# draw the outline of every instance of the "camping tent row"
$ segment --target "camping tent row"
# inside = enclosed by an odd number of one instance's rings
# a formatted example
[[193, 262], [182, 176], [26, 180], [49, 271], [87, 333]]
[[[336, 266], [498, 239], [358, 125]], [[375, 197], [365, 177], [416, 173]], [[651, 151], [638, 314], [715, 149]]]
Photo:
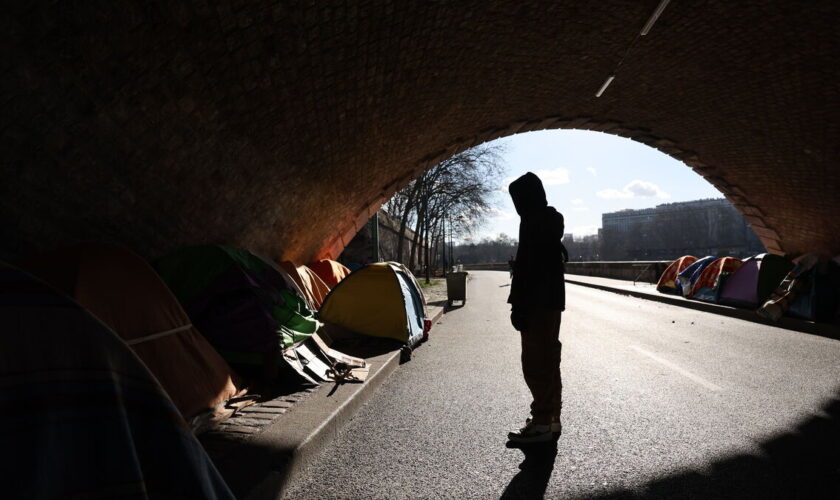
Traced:
[[[17, 268], [0, 263], [0, 315], [4, 326], [3, 347], [0, 351], [0, 378], [8, 401], [19, 408], [37, 408], [37, 418], [10, 419], [1, 441], [5, 449], [19, 450], [10, 466], [7, 493], [15, 498], [58, 497], [82, 491], [105, 497], [116, 491], [132, 496], [232, 498], [231, 493], [194, 435], [196, 422], [231, 414], [221, 409], [247, 392], [249, 386], [232, 365], [239, 361], [266, 361], [262, 354], [280, 350], [284, 359], [290, 351], [311, 374], [326, 376], [324, 359], [349, 368], [346, 372], [364, 371], [364, 361], [335, 351], [317, 336], [319, 324], [293, 275], [249, 252], [213, 245], [183, 249], [156, 263], [159, 273], [143, 259], [121, 245], [87, 243], [23, 260]], [[353, 301], [356, 314], [338, 315], [359, 332], [395, 338], [405, 343], [414, 342], [425, 324], [420, 290], [410, 273], [399, 264], [383, 264], [361, 269], [346, 290], [356, 294], [364, 288], [368, 303]], [[335, 263], [325, 263], [330, 278], [341, 284], [343, 270]], [[365, 277], [378, 276], [385, 267], [392, 278], [378, 287]], [[379, 320], [354, 323], [355, 316], [377, 310]], [[350, 312], [342, 303], [342, 292], [331, 299], [339, 311]], [[314, 275], [294, 267], [312, 281]], [[402, 322], [393, 319], [412, 311]]]
[[781, 256], [765, 253], [743, 259], [707, 256], [699, 259], [693, 256], [684, 256], [672, 262], [660, 277], [657, 288], [660, 293], [681, 295], [687, 298], [732, 306], [757, 309], [759, 314], [776, 321], [785, 312], [810, 320], [831, 320], [837, 313], [837, 286], [840, 269], [838, 262], [813, 254], [807, 254], [796, 259], [792, 262]]
[[[249, 252], [220, 245], [206, 245], [181, 249], [155, 262], [157, 271], [144, 260], [123, 246], [113, 244], [85, 243], [23, 260], [21, 267], [78, 302], [119, 335], [146, 364], [172, 399], [175, 405], [196, 431], [231, 414], [224, 404], [247, 393], [246, 378], [290, 377], [291, 381], [314, 383], [325, 378], [306, 371], [307, 360], [299, 352], [315, 353], [329, 365], [331, 358], [324, 351], [336, 353], [317, 338], [303, 348], [302, 343], [314, 335], [321, 323], [310, 306], [313, 297], [322, 300], [328, 288], [318, 276], [303, 266], [291, 266], [295, 274]], [[340, 280], [348, 271], [338, 263], [320, 262], [330, 280]]]

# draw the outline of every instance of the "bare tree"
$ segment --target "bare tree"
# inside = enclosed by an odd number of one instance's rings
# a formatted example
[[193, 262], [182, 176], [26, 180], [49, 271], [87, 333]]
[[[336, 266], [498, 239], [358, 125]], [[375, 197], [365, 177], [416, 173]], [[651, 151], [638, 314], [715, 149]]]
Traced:
[[[432, 264], [429, 253], [432, 246], [439, 246], [445, 223], [448, 231], [457, 236], [472, 234], [484, 222], [493, 205], [493, 195], [497, 190], [504, 168], [502, 155], [505, 149], [499, 144], [484, 144], [457, 154], [426, 171], [399, 192], [384, 205], [386, 212], [392, 217], [400, 221], [397, 255], [402, 262], [405, 250], [403, 242], [406, 229], [413, 224], [414, 238], [411, 245], [408, 263], [413, 265], [416, 256], [427, 269]], [[427, 256], [423, 253], [420, 249], [426, 249]]]

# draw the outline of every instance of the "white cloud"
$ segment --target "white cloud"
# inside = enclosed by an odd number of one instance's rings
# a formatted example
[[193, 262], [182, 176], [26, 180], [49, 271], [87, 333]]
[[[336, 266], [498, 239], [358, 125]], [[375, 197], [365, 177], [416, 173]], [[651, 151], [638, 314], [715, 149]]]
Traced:
[[574, 211], [579, 212], [587, 211], [590, 209], [587, 207], [577, 206], [579, 207], [573, 207], [573, 209]]
[[584, 204], [584, 200], [580, 198], [578, 198], [571, 200], [571, 202], [574, 205], [579, 206]]
[[560, 167], [550, 170], [543, 169], [535, 171], [535, 173], [542, 181], [544, 185], [549, 186], [567, 184], [570, 182], [569, 173], [567, 169]]
[[660, 189], [656, 184], [649, 182], [638, 180], [634, 180], [623, 189], [639, 197], [650, 197], [667, 198], [670, 196]]
[[591, 176], [597, 177], [597, 173], [596, 169], [592, 167], [590, 167], [586, 168], [586, 170], [593, 175]]
[[633, 180], [620, 191], [613, 188], [604, 189], [596, 192], [596, 196], [603, 199], [624, 199], [638, 197], [646, 197], [669, 198], [669, 194], [663, 191], [655, 184], [650, 182], [639, 180]]

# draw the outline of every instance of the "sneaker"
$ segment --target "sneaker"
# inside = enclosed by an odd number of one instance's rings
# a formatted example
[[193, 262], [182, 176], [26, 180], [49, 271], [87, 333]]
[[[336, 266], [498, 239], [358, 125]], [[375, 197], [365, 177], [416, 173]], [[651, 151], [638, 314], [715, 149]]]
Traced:
[[[556, 417], [552, 417], [550, 424], [551, 432], [558, 436], [562, 433], [562, 425], [558, 416], [554, 416]], [[531, 417], [526, 418], [526, 426], [532, 421]]]
[[554, 437], [554, 433], [551, 429], [551, 425], [547, 424], [535, 424], [529, 420], [519, 431], [508, 433], [508, 442], [520, 444], [544, 442], [551, 441]]

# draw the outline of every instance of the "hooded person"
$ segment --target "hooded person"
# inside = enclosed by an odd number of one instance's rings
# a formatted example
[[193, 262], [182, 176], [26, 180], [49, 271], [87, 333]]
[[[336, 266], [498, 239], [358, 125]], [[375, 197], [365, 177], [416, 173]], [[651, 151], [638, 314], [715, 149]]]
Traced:
[[560, 415], [562, 404], [560, 367], [561, 345], [559, 338], [561, 314], [565, 307], [564, 262], [568, 260], [568, 254], [561, 240], [564, 233], [564, 218], [556, 209], [548, 205], [542, 183], [535, 174], [528, 172], [510, 184], [509, 191], [517, 212], [520, 216], [519, 245], [513, 265], [511, 289], [508, 301], [511, 305], [511, 323], [521, 334], [523, 375], [533, 398], [530, 417], [519, 431], [509, 433], [508, 437], [511, 443], [523, 443], [547, 441], [561, 433]]

